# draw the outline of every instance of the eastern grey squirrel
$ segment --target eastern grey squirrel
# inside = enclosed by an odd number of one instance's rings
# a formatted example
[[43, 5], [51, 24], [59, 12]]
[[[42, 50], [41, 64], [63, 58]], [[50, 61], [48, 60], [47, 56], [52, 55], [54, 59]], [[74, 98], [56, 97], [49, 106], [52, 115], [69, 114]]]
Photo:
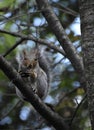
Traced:
[[[25, 83], [28, 84], [29, 87], [33, 89], [33, 90], [42, 100], [45, 99], [48, 93], [49, 89], [50, 76], [49, 71], [49, 66], [46, 59], [45, 55], [39, 51], [35, 48], [32, 48], [29, 53], [27, 50], [23, 50], [18, 61], [19, 67], [18, 66], [18, 71], [22, 78]], [[16, 92], [17, 94], [20, 98], [25, 100], [26, 99], [23, 95], [16, 86]]]

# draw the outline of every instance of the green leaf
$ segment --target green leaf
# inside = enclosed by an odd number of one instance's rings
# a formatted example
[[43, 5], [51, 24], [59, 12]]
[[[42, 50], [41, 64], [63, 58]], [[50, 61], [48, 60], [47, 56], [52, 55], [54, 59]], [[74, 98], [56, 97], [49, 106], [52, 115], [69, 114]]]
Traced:
[[8, 7], [9, 6], [13, 4], [14, 2], [14, 0], [4, 0], [0, 1], [0, 8]]

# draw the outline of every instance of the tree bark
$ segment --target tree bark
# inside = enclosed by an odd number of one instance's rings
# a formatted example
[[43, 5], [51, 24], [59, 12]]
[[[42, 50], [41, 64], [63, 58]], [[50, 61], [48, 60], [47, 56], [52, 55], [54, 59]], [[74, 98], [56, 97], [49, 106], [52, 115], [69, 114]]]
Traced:
[[86, 81], [87, 95], [88, 101], [88, 105], [90, 116], [92, 128], [92, 130], [94, 130], [94, 0], [81, 0], [79, 1], [80, 7], [80, 12], [81, 20], [81, 24], [82, 40], [82, 47], [83, 59], [84, 63], [85, 71], [84, 70]]

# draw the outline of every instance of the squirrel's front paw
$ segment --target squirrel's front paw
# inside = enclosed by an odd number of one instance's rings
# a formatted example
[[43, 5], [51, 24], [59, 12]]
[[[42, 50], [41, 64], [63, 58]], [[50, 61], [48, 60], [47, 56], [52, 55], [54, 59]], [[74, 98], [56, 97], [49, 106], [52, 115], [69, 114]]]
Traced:
[[37, 73], [33, 71], [33, 73], [32, 71], [30, 75], [32, 79], [38, 78], [37, 77]]

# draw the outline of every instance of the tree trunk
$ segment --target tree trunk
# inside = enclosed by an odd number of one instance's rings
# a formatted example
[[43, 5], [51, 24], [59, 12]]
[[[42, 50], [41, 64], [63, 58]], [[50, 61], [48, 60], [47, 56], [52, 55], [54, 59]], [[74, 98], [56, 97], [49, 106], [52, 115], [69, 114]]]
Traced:
[[86, 85], [87, 91], [88, 105], [90, 116], [92, 128], [92, 130], [94, 130], [94, 0], [81, 0], [79, 1], [80, 7], [80, 12], [81, 20], [81, 24], [82, 40], [82, 48], [83, 58], [85, 71]]

